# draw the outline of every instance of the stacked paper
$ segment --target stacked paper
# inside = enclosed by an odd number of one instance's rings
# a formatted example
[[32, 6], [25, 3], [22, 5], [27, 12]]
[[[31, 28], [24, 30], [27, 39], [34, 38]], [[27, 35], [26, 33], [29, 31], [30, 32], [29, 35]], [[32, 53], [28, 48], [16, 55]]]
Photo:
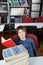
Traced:
[[6, 63], [6, 64], [11, 65], [29, 65], [29, 61], [28, 58], [29, 60], [29, 55], [27, 51], [23, 45], [17, 45], [17, 46], [5, 49], [2, 51], [3, 57]]

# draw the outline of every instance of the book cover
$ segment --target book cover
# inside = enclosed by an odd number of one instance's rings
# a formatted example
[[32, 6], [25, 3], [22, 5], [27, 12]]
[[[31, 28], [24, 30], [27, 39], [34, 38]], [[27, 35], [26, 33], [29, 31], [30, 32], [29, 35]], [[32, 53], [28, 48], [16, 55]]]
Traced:
[[8, 48], [15, 46], [16, 46], [16, 43], [10, 38], [6, 40], [3, 41], [4, 38], [1, 38], [1, 44]]

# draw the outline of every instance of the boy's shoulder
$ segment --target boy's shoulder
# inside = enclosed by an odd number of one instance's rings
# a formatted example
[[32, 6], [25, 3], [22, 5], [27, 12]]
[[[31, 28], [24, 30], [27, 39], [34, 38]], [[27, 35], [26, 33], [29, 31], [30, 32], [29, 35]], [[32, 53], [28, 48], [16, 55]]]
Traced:
[[31, 38], [27, 38], [27, 41], [35, 41]]

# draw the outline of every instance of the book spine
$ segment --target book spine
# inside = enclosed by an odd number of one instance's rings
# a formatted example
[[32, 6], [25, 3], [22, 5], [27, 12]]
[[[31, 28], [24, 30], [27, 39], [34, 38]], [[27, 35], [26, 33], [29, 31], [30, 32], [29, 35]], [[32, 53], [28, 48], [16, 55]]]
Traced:
[[1, 23], [1, 16], [0, 18], [0, 25]]

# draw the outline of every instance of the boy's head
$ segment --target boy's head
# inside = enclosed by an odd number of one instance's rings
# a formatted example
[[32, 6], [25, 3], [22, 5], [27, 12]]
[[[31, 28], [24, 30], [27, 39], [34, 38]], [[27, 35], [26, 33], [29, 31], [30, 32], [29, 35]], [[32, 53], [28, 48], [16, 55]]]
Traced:
[[16, 32], [19, 37], [21, 40], [25, 40], [26, 38], [26, 27], [22, 26], [20, 26], [16, 28]]

